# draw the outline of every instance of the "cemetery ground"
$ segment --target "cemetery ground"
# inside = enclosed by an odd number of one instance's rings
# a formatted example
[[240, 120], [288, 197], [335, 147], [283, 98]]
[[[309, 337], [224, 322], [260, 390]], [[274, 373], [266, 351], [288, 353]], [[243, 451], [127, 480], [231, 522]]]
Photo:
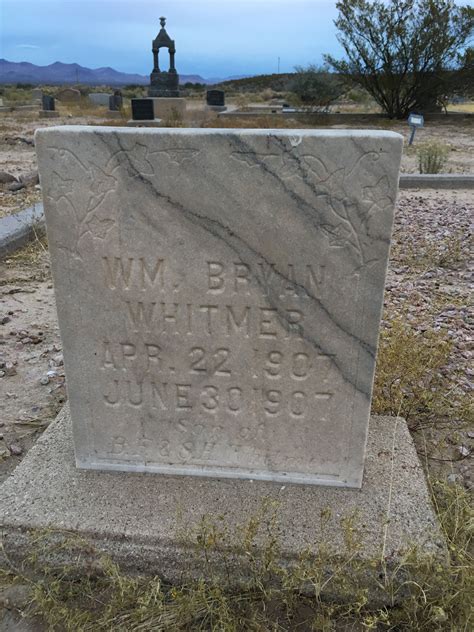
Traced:
[[[410, 583], [411, 573], [417, 566], [416, 550], [397, 571], [407, 576], [406, 596], [394, 595], [394, 608], [366, 607], [364, 590], [360, 589], [356, 600], [322, 601], [318, 596], [322, 585], [332, 581], [335, 593], [350, 593], [365, 570], [357, 566], [357, 521], [347, 525], [347, 547], [355, 553], [331, 578], [325, 575], [325, 551], [312, 561], [304, 555], [293, 570], [285, 569], [278, 560], [278, 507], [267, 507], [237, 534], [228, 534], [216, 518], [207, 516], [195, 538], [206, 570], [207, 554], [222, 541], [233, 537], [252, 561], [253, 574], [239, 591], [227, 591], [217, 581], [169, 587], [158, 580], [126, 577], [109, 560], [99, 557], [91, 575], [80, 580], [67, 569], [55, 574], [45, 570], [42, 578], [31, 579], [14, 567], [0, 578], [5, 629], [58, 630], [366, 630], [468, 630], [472, 586], [469, 495], [474, 480], [470, 459], [474, 441], [472, 409], [472, 329], [474, 324], [469, 305], [470, 252], [469, 229], [473, 210], [472, 191], [400, 191], [386, 291], [372, 412], [406, 417], [433, 494], [433, 498], [448, 545], [450, 558], [448, 567], [428, 566], [416, 569], [417, 582]], [[65, 380], [46, 240], [40, 234], [31, 244], [2, 261], [0, 272], [0, 389], [3, 395], [0, 405], [0, 480], [5, 480], [65, 402]], [[18, 176], [36, 172], [33, 132], [40, 125], [99, 123], [93, 114], [75, 116], [70, 112], [53, 121], [38, 120], [35, 112], [0, 118], [0, 170]], [[450, 147], [446, 171], [473, 172], [472, 123], [461, 124], [427, 125], [416, 140], [442, 143]], [[0, 217], [41, 200], [41, 193], [32, 176], [28, 185], [16, 191], [2, 191]], [[186, 125], [231, 126], [236, 123], [191, 109]], [[404, 149], [402, 171], [417, 172], [415, 151]], [[275, 126], [274, 118], [238, 121], [238, 127]], [[261, 556], [254, 553], [254, 539], [264, 531], [267, 543]], [[64, 545], [77, 548], [78, 556], [87, 550], [87, 543], [71, 540]], [[394, 588], [390, 577], [381, 575], [381, 590], [390, 593]], [[408, 135], [407, 123], [387, 123], [392, 130]], [[304, 583], [312, 588], [313, 596], [305, 596], [296, 590]], [[301, 127], [301, 121], [281, 120], [285, 127]]]
[[[9, 174], [25, 185], [23, 186], [11, 181], [3, 182], [0, 174], [0, 217], [30, 206], [41, 200], [37, 177], [36, 157], [33, 139], [35, 128], [60, 125], [125, 125], [131, 117], [128, 105], [123, 112], [122, 119], [107, 119], [106, 108], [96, 107], [89, 103], [82, 102], [80, 106], [58, 104], [57, 108], [61, 117], [54, 119], [40, 119], [38, 112], [26, 111], [16, 111], [0, 114], [0, 171]], [[444, 122], [427, 120], [424, 128], [417, 131], [414, 145], [410, 147], [405, 143], [401, 167], [402, 173], [419, 173], [418, 150], [424, 146], [433, 147], [443, 154], [445, 162], [442, 172], [459, 174], [464, 173], [474, 173], [474, 154], [472, 150], [472, 139], [474, 131], [474, 121], [470, 119], [448, 119]], [[187, 103], [187, 110], [184, 118], [178, 117], [163, 121], [163, 126], [197, 127], [298, 128], [314, 128], [310, 115], [306, 120], [284, 117], [280, 115], [239, 118], [219, 118], [215, 112], [205, 110], [200, 101], [189, 99]], [[334, 125], [339, 129], [354, 127], [388, 129], [400, 133], [408, 142], [409, 128], [405, 121], [395, 121], [374, 119], [363, 123], [353, 123]], [[243, 102], [248, 108], [252, 101], [250, 95], [247, 99], [237, 98], [228, 102], [229, 108], [240, 107]]]

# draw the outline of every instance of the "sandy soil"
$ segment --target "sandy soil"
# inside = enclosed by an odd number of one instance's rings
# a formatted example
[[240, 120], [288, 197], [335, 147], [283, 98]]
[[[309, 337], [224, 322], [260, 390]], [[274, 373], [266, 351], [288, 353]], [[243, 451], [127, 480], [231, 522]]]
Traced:
[[38, 241], [10, 258], [0, 262], [0, 482], [13, 470], [39, 434], [57, 413], [65, 400], [64, 373], [61, 345], [57, 323], [54, 296], [49, 267], [49, 255], [42, 242]]

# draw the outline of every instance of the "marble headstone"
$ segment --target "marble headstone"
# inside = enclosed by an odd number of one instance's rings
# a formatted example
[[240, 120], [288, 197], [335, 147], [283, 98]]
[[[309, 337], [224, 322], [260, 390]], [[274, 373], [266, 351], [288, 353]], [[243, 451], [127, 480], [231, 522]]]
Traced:
[[95, 105], [100, 106], [108, 106], [109, 104], [109, 99], [111, 95], [108, 93], [101, 92], [103, 93], [90, 93], [88, 96], [90, 102]]
[[56, 97], [58, 101], [65, 102], [80, 102], [81, 94], [79, 90], [72, 88], [64, 88], [57, 93]]
[[37, 130], [36, 141], [73, 424], [77, 467], [267, 480], [352, 487], [361, 486], [380, 318], [403, 137], [386, 131], [144, 129], [60, 127]]

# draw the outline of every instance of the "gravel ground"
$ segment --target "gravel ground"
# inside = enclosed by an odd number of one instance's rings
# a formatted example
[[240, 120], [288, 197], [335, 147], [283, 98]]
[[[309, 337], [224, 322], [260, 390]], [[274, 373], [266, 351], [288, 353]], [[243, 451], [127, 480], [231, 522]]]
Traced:
[[[472, 353], [473, 313], [469, 304], [473, 268], [469, 264], [470, 244], [470, 228], [474, 207], [472, 191], [402, 191], [399, 197], [394, 230], [394, 238], [385, 295], [384, 328], [395, 316], [400, 316], [421, 332], [428, 329], [442, 332], [453, 342], [453, 350], [448, 364], [440, 370], [453, 378], [453, 394], [469, 394], [473, 387]], [[50, 276], [48, 252], [40, 241], [0, 264], [0, 482], [16, 466], [42, 430], [58, 411], [65, 399], [64, 374], [59, 333], [56, 319], [53, 289]], [[415, 424], [414, 435], [421, 452], [429, 444], [428, 466], [438, 476], [449, 477], [470, 486], [473, 479], [470, 459], [474, 436], [474, 427], [467, 428], [455, 419], [442, 419], [439, 424], [420, 433]]]
[[439, 418], [433, 426], [418, 428], [415, 420], [411, 425], [419, 453], [428, 459], [428, 467], [433, 476], [455, 480], [472, 489], [474, 482], [474, 471], [472, 465], [472, 453], [474, 446], [474, 424], [472, 404], [472, 391], [474, 387], [473, 354], [474, 312], [472, 308], [473, 271], [472, 246], [472, 230], [474, 214], [474, 196], [470, 190], [446, 191], [401, 191], [397, 207], [392, 248], [386, 286], [383, 327], [392, 319], [399, 316], [421, 335], [428, 330], [438, 332], [452, 344], [449, 360], [440, 370], [443, 379], [451, 381], [448, 396], [450, 401], [464, 397], [465, 402], [470, 400], [470, 406], [462, 422], [457, 418]]

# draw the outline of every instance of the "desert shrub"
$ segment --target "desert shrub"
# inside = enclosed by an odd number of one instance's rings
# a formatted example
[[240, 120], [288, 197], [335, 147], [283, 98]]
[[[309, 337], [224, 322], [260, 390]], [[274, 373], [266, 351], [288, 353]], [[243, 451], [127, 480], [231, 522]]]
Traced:
[[449, 152], [449, 147], [439, 143], [430, 143], [420, 146], [417, 152], [420, 174], [436, 174], [442, 172], [446, 164]]
[[296, 67], [296, 72], [290, 84], [290, 90], [294, 93], [301, 104], [327, 108], [330, 104], [343, 95], [346, 91], [347, 87], [338, 75], [330, 72], [327, 67], [318, 67], [310, 64], [307, 68], [300, 67]]
[[31, 91], [29, 88], [8, 86], [4, 90], [3, 96], [5, 104], [9, 104], [15, 106], [19, 105], [28, 104], [31, 102]]
[[175, 108], [171, 108], [170, 112], [166, 117], [163, 122], [164, 127], [184, 127], [183, 117], [181, 113]]
[[393, 258], [404, 265], [408, 266], [413, 270], [422, 272], [430, 269], [437, 268], [456, 269], [464, 261], [468, 261], [470, 256], [470, 251], [472, 247], [472, 240], [470, 235], [465, 232], [458, 231], [448, 235], [442, 239], [434, 240], [425, 238], [418, 240], [414, 240], [410, 239], [411, 235], [407, 235], [403, 242], [394, 246], [392, 253]]
[[472, 406], [466, 400], [466, 396], [453, 389], [455, 375], [451, 374], [447, 375], [441, 370], [448, 364], [452, 350], [452, 342], [444, 332], [428, 329], [422, 332], [418, 331], [400, 316], [387, 325], [382, 331], [380, 337], [372, 404], [372, 412], [376, 414], [400, 415], [406, 419], [412, 429], [430, 426], [439, 419], [451, 418], [455, 417], [466, 423], [472, 420]]
[[146, 87], [144, 86], [131, 84], [125, 86], [121, 89], [122, 95], [125, 99], [137, 98], [141, 98], [145, 95]]

